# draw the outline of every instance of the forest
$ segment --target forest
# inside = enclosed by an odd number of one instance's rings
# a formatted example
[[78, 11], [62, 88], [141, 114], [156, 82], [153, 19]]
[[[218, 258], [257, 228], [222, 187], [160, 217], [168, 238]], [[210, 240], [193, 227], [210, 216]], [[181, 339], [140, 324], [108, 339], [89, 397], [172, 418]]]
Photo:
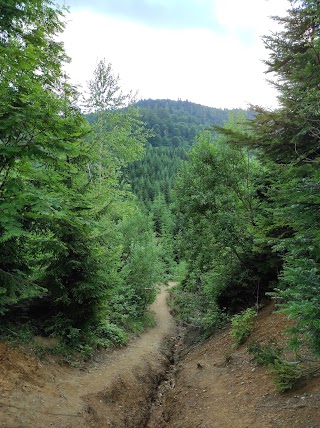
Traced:
[[110, 63], [100, 60], [90, 81], [86, 100], [65, 74], [63, 65], [70, 60], [57, 36], [65, 27], [65, 10], [47, 0], [15, 0], [0, 5], [0, 205], [0, 305], [1, 339], [31, 340], [36, 335], [59, 338], [58, 352], [76, 351], [86, 356], [98, 348], [127, 343], [129, 337], [154, 323], [148, 309], [155, 298], [160, 284], [172, 279], [180, 282], [173, 292], [172, 308], [178, 320], [197, 330], [202, 338], [208, 337], [234, 315], [272, 299], [291, 322], [291, 346], [297, 353], [302, 346], [308, 346], [315, 356], [320, 356], [320, 177], [319, 173], [320, 127], [319, 98], [320, 70], [320, 4], [312, 0], [291, 1], [287, 16], [274, 18], [283, 30], [262, 38], [269, 55], [266, 64], [278, 91], [279, 107], [274, 109], [251, 105], [247, 110], [216, 109], [181, 100], [135, 100], [130, 93], [124, 93]]
[[228, 120], [228, 114], [241, 113], [240, 109], [227, 110], [207, 107], [187, 101], [157, 100], [140, 100], [133, 105], [138, 109], [142, 121], [150, 132], [145, 157], [129, 164], [126, 171], [127, 177], [133, 191], [149, 210], [153, 201], [161, 195], [167, 204], [172, 203], [172, 190], [174, 186], [176, 176], [182, 160], [187, 160], [188, 152], [193, 144], [197, 135], [206, 129], [210, 129], [214, 125], [221, 125]]

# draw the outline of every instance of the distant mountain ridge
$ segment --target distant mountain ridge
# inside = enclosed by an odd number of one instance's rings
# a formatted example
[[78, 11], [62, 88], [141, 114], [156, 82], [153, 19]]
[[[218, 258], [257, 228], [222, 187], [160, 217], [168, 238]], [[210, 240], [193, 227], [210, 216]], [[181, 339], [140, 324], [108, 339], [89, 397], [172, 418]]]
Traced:
[[152, 203], [160, 194], [168, 204], [171, 200], [171, 189], [173, 188], [176, 175], [180, 167], [181, 161], [187, 159], [187, 152], [194, 143], [196, 135], [214, 125], [223, 125], [228, 119], [230, 113], [245, 112], [240, 109], [224, 109], [208, 107], [188, 101], [163, 99], [148, 99], [138, 101], [134, 105], [140, 111], [141, 119], [152, 134], [149, 140], [149, 145], [144, 158], [129, 165], [126, 172], [127, 178], [131, 185], [133, 191], [146, 206], [150, 207]]
[[146, 123], [147, 127], [155, 134], [149, 140], [150, 144], [155, 147], [166, 146], [172, 147], [189, 146], [193, 144], [195, 136], [200, 132], [215, 125], [221, 125], [227, 120], [230, 113], [244, 112], [240, 109], [224, 109], [209, 107], [194, 103], [187, 100], [183, 101], [181, 100], [175, 101], [168, 99], [145, 99], [134, 103], [140, 112], [142, 121]]

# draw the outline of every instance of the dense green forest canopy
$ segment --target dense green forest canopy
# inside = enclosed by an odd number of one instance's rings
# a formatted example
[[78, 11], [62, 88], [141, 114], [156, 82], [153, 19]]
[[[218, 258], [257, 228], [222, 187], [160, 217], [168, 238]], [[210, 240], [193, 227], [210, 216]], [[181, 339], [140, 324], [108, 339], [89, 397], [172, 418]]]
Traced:
[[[149, 133], [147, 140], [146, 155], [141, 159], [128, 165], [125, 174], [131, 186], [133, 191], [149, 210], [156, 196], [164, 195], [166, 203], [172, 202], [171, 194], [176, 175], [180, 167], [181, 160], [186, 160], [188, 151], [192, 146], [197, 135], [206, 129], [212, 129], [213, 125], [221, 126], [228, 121], [229, 115], [239, 114], [243, 113], [252, 118], [252, 112], [236, 109], [222, 109], [203, 106], [189, 101], [159, 100], [148, 99], [136, 102], [131, 106], [138, 110], [140, 119], [144, 124]], [[90, 123], [94, 123], [97, 119], [96, 114], [92, 113], [85, 116]]]
[[166, 146], [171, 147], [188, 146], [192, 146], [195, 136], [200, 132], [215, 125], [221, 125], [228, 120], [229, 113], [236, 113], [242, 111], [241, 109], [223, 109], [208, 107], [191, 102], [187, 100], [185, 101], [180, 100], [176, 101], [166, 99], [162, 100], [155, 100], [150, 99], [138, 101], [135, 105], [139, 110], [142, 120], [152, 132], [152, 137], [149, 138], [149, 142], [153, 147]]
[[[167, 204], [172, 202], [172, 190], [176, 175], [180, 167], [181, 161], [187, 159], [187, 153], [194, 143], [196, 137], [199, 133], [216, 125], [222, 125], [227, 121], [230, 114], [244, 113], [242, 109], [223, 109], [208, 107], [187, 101], [159, 100], [149, 100], [139, 100], [133, 105], [138, 108], [141, 119], [150, 133], [146, 154], [144, 158], [129, 165], [127, 169], [127, 175], [133, 191], [144, 204], [149, 208], [154, 200], [158, 195], [163, 195]], [[249, 117], [251, 112], [245, 112]]]

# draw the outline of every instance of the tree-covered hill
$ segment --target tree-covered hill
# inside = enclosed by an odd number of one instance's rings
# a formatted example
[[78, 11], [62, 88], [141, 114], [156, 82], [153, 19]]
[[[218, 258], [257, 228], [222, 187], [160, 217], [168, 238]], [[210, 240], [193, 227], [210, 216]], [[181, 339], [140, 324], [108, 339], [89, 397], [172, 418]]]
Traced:
[[233, 110], [214, 108], [205, 106], [188, 101], [163, 99], [152, 100], [152, 99], [138, 101], [135, 105], [139, 110], [142, 120], [152, 132], [153, 136], [148, 140], [152, 146], [162, 146], [177, 147], [183, 145], [192, 145], [195, 137], [199, 132], [214, 125], [221, 125], [227, 120], [230, 112], [235, 113], [241, 111], [238, 109], [231, 109]]
[[171, 191], [181, 160], [187, 159], [187, 153], [199, 133], [215, 125], [221, 125], [227, 121], [230, 114], [240, 113], [240, 109], [229, 110], [209, 107], [187, 101], [175, 101], [167, 99], [155, 100], [139, 100], [135, 105], [139, 112], [141, 119], [145, 124], [150, 133], [148, 140], [150, 144], [147, 148], [147, 152], [144, 158], [129, 165], [127, 171], [128, 180], [131, 184], [134, 193], [149, 207], [151, 202], [159, 195], [163, 195], [167, 203], [171, 201]]

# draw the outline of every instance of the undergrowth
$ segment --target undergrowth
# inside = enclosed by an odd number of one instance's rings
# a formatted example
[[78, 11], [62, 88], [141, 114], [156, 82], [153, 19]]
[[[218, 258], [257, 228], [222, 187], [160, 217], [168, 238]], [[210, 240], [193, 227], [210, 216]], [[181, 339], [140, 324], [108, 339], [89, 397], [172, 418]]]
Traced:
[[[12, 346], [22, 346], [28, 349], [41, 358], [51, 355], [56, 355], [72, 366], [76, 366], [82, 362], [90, 359], [98, 349], [125, 346], [128, 342], [130, 337], [140, 333], [147, 328], [155, 325], [155, 321], [153, 315], [148, 311], [144, 317], [136, 320], [132, 319], [127, 324], [125, 329], [111, 322], [107, 321], [99, 324], [95, 330], [89, 330], [83, 331], [68, 325], [61, 325], [61, 336], [55, 336], [50, 335], [50, 328], [47, 328], [45, 332], [29, 321], [24, 323], [19, 323], [7, 322], [3, 323], [0, 333], [0, 341], [8, 343]], [[37, 336], [43, 339], [56, 339], [53, 346], [42, 345], [36, 341]], [[56, 318], [55, 323], [60, 322]], [[54, 328], [56, 332], [56, 323]]]
[[255, 320], [257, 316], [257, 314], [255, 310], [251, 308], [246, 309], [246, 310], [239, 314], [234, 315], [231, 320], [231, 325], [230, 336], [234, 339], [236, 347], [240, 346], [248, 337], [252, 333], [254, 325]]
[[221, 311], [215, 301], [208, 302], [204, 297], [205, 296], [184, 290], [179, 285], [170, 290], [168, 302], [172, 314], [176, 320], [181, 322], [190, 329], [198, 331], [197, 340], [199, 342], [207, 338], [217, 329], [221, 327], [227, 321], [227, 317], [225, 313]]
[[283, 392], [290, 390], [296, 386], [302, 379], [305, 375], [303, 368], [298, 362], [292, 362], [285, 359], [283, 357], [284, 350], [279, 346], [275, 340], [270, 340], [268, 344], [263, 345], [257, 342], [251, 342], [248, 346], [248, 352], [253, 355], [253, 357], [257, 364], [269, 367], [271, 371], [273, 381], [278, 391]]

